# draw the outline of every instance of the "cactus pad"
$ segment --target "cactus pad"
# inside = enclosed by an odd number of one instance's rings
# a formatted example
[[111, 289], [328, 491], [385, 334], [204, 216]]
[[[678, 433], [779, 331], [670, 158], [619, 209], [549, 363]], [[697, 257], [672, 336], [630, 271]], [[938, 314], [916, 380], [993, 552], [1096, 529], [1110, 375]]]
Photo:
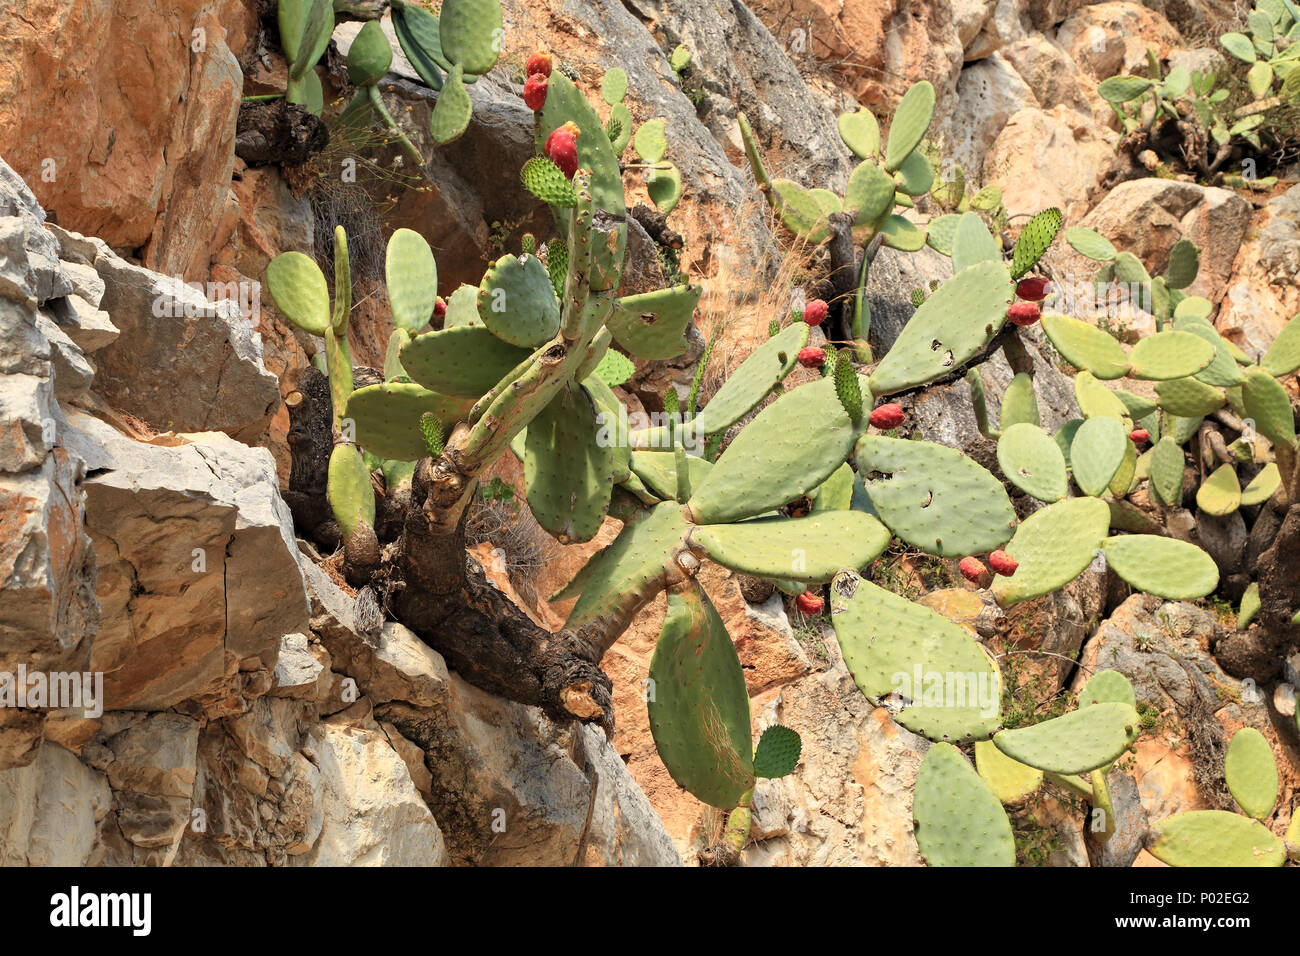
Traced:
[[1099, 379], [1116, 379], [1127, 375], [1130, 367], [1129, 358], [1118, 341], [1108, 333], [1086, 322], [1067, 316], [1048, 314], [1043, 316], [1041, 323], [1044, 331], [1058, 352], [1069, 362], [1078, 368], [1087, 370]]
[[934, 168], [921, 150], [914, 150], [903, 163], [895, 174], [894, 180], [900, 191], [909, 196], [922, 196], [929, 192], [935, 180]]
[[858, 164], [851, 174], [847, 185], [843, 204], [845, 210], [854, 214], [856, 225], [873, 226], [883, 219], [893, 208], [895, 190], [894, 181], [871, 160]]
[[1241, 493], [1240, 503], [1243, 507], [1259, 504], [1271, 497], [1277, 490], [1281, 482], [1280, 472], [1276, 463], [1269, 463], [1252, 479]]
[[966, 212], [961, 215], [956, 227], [952, 244], [953, 273], [959, 274], [968, 267], [983, 262], [1002, 262], [1002, 254], [1001, 247], [985, 225], [979, 215], [973, 212]]
[[578, 597], [566, 623], [567, 628], [576, 628], [606, 616], [627, 620], [663, 589], [666, 578], [665, 569], [671, 563], [674, 551], [683, 546], [688, 527], [679, 504], [669, 501], [658, 505], [625, 526], [612, 543], [592, 557], [565, 586], [551, 596], [550, 601], [562, 601]]
[[1130, 681], [1120, 672], [1112, 670], [1103, 670], [1093, 674], [1079, 695], [1077, 706], [1081, 709], [1101, 703], [1123, 703], [1130, 707], [1136, 708], [1135, 692]]
[[1279, 794], [1279, 775], [1272, 748], [1262, 733], [1252, 727], [1243, 727], [1233, 735], [1224, 760], [1224, 777], [1230, 793], [1247, 815], [1262, 821], [1272, 813]]
[[1171, 414], [1186, 418], [1200, 418], [1213, 412], [1224, 405], [1226, 401], [1223, 392], [1192, 377], [1184, 377], [1159, 382], [1155, 387], [1160, 407]]
[[1180, 446], [1172, 436], [1165, 436], [1152, 448], [1151, 469], [1151, 484], [1157, 498], [1167, 505], [1176, 506], [1182, 503], [1182, 481], [1184, 469], [1184, 455]]
[[1128, 417], [1128, 409], [1118, 394], [1105, 386], [1089, 371], [1083, 369], [1075, 376], [1074, 383], [1076, 399], [1082, 412], [1087, 419], [1096, 416], [1109, 416], [1123, 419]]
[[660, 360], [675, 357], [686, 349], [684, 333], [692, 318], [702, 290], [699, 285], [682, 285], [625, 297], [617, 300], [614, 311], [607, 324], [617, 343], [637, 358]]
[[755, 408], [793, 369], [797, 361], [798, 352], [807, 345], [811, 327], [799, 321], [791, 325], [762, 344], [733, 371], [692, 423], [697, 434], [710, 434], [728, 429]]
[[1106, 503], [1095, 497], [1064, 499], [1037, 511], [1020, 524], [1005, 550], [1020, 564], [1010, 577], [999, 576], [993, 586], [994, 596], [1000, 605], [1006, 606], [1053, 591], [1072, 580], [1090, 564], [1109, 529], [1110, 510]]
[[1244, 380], [1244, 374], [1233, 357], [1225, 340], [1221, 337], [1208, 320], [1195, 315], [1190, 315], [1178, 320], [1174, 323], [1174, 329], [1196, 335], [1215, 347], [1215, 358], [1206, 368], [1196, 374], [1195, 378], [1208, 385], [1226, 387], [1240, 385]]
[[982, 262], [965, 269], [934, 292], [911, 318], [870, 379], [871, 393], [881, 396], [919, 385], [958, 369], [977, 354], [1003, 326], [1012, 291], [1005, 267], [999, 262]]
[[1051, 503], [1064, 498], [1068, 490], [1065, 460], [1057, 443], [1037, 425], [1022, 422], [1008, 427], [999, 438], [997, 450], [999, 466], [1007, 479], [1019, 489], [1039, 500]]
[[292, 251], [277, 255], [268, 265], [266, 272], [268, 289], [277, 307], [290, 321], [310, 334], [323, 336], [331, 321], [328, 285], [323, 274], [314, 261], [303, 253]]
[[343, 415], [356, 424], [356, 442], [367, 451], [384, 459], [407, 461], [419, 459], [427, 454], [420, 428], [421, 417], [427, 412], [433, 413], [442, 424], [444, 439], [455, 423], [466, 418], [473, 403], [470, 399], [445, 396], [412, 383], [388, 382], [358, 389], [349, 396]]
[[578, 127], [577, 148], [580, 168], [592, 170], [589, 188], [594, 206], [617, 217], [626, 213], [622, 176], [617, 156], [600, 119], [583, 94], [563, 72], [557, 69], [549, 77], [546, 100], [537, 130], [537, 144], [539, 153], [547, 137], [566, 122], [574, 122]]
[[998, 797], [952, 744], [939, 743], [929, 749], [917, 775], [913, 800], [913, 813], [918, 847], [928, 866], [959, 867], [1015, 866], [1015, 845], [1010, 823]]
[[[668, 500], [675, 498], [677, 488], [675, 456], [674, 451], [656, 451], [634, 450], [631, 457], [631, 468], [650, 490], [663, 499]], [[707, 460], [697, 457], [687, 457], [687, 471], [690, 487], [694, 488], [703, 481], [713, 467]]]
[[611, 448], [599, 443], [595, 404], [581, 387], [569, 382], [527, 426], [524, 461], [525, 485], [530, 509], [540, 525], [562, 543], [589, 541], [599, 530], [609, 505], [613, 483], [613, 456]]
[[1023, 764], [1003, 754], [990, 739], [975, 743], [975, 759], [977, 771], [1002, 804], [1017, 803], [1038, 790], [1043, 780], [1043, 771]]
[[931, 122], [935, 105], [935, 90], [928, 81], [921, 81], [909, 88], [898, 105], [890, 124], [885, 154], [885, 171], [892, 173], [900, 169], [911, 153], [921, 142]]
[[991, 473], [955, 449], [929, 442], [904, 440], [865, 434], [855, 448], [855, 461], [877, 514], [900, 538], [930, 554], [951, 557], [987, 552], [1001, 546], [1010, 538], [1015, 525], [1015, 512], [1003, 486]]
[[1075, 434], [1071, 445], [1070, 460], [1075, 482], [1086, 495], [1098, 496], [1105, 492], [1124, 459], [1126, 451], [1132, 444], [1128, 437], [1123, 423], [1118, 419], [1108, 416], [1099, 416], [1085, 420]]
[[768, 727], [763, 733], [755, 750], [754, 757], [754, 772], [756, 777], [765, 778], [779, 778], [787, 775], [795, 769], [801, 754], [801, 739], [798, 733], [792, 729], [778, 724]]
[[818, 583], [828, 582], [842, 569], [862, 569], [883, 552], [890, 539], [889, 530], [873, 517], [856, 511], [819, 513], [799, 518], [762, 518], [730, 524], [701, 526], [694, 529], [690, 539], [706, 551], [711, 559], [730, 569], [755, 576]]
[[535, 348], [548, 341], [559, 331], [560, 309], [546, 268], [537, 257], [526, 255], [505, 255], [490, 265], [480, 284], [477, 302], [480, 319], [492, 333], [507, 343], [524, 348]]
[[1134, 708], [1125, 703], [1103, 702], [1034, 725], [1013, 730], [1004, 730], [994, 735], [993, 743], [1007, 756], [1033, 767], [1059, 774], [1075, 774], [1084, 773], [1110, 764], [1122, 754], [1129, 744], [1131, 734], [1139, 724], [1138, 714]]
[[1054, 240], [1060, 229], [1063, 222], [1063, 214], [1058, 208], [1048, 208], [1037, 213], [1022, 229], [1013, 248], [1012, 279], [1017, 280], [1027, 274], [1038, 262]]
[[751, 517], [780, 507], [817, 487], [845, 461], [862, 428], [853, 424], [838, 399], [832, 377], [823, 379], [787, 392], [763, 410], [743, 429], [694, 492], [687, 509], [696, 524], [724, 523]]
[[416, 5], [399, 2], [392, 4], [391, 20], [400, 45], [407, 58], [425, 84], [437, 92], [442, 88], [444, 70], [451, 68], [443, 57], [438, 17], [426, 9]]
[[354, 39], [347, 55], [347, 69], [349, 82], [357, 86], [369, 86], [378, 82], [387, 72], [392, 62], [392, 52], [387, 39], [379, 22], [373, 20], [364, 24]]
[[458, 65], [454, 65], [447, 75], [442, 89], [430, 117], [429, 132], [434, 141], [442, 146], [457, 140], [468, 127], [473, 111], [472, 102], [464, 85], [462, 68]]
[[1168, 264], [1165, 271], [1165, 279], [1169, 288], [1175, 290], [1184, 289], [1195, 281], [1199, 268], [1199, 252], [1194, 243], [1186, 239], [1181, 239], [1173, 245], [1170, 251]]
[[1172, 600], [1195, 599], [1211, 593], [1218, 584], [1219, 572], [1212, 558], [1199, 548], [1185, 541], [1154, 535], [1123, 535], [1106, 538], [1103, 545], [1108, 564], [1119, 576], [1136, 589]]
[[703, 802], [724, 809], [735, 807], [754, 782], [749, 700], [741, 665], [726, 627], [712, 604], [693, 579], [688, 579], [680, 588], [669, 592], [667, 614], [649, 668], [652, 692], [648, 702], [649, 723], [658, 754], [674, 780]]
[[562, 208], [571, 208], [577, 204], [577, 194], [573, 184], [555, 164], [548, 157], [538, 156], [528, 160], [521, 169], [520, 180], [531, 194], [550, 205]]
[[400, 357], [403, 366], [415, 381], [434, 391], [447, 395], [478, 398], [494, 386], [528, 356], [528, 351], [511, 345], [498, 338], [485, 328], [476, 326], [459, 326], [416, 336], [401, 350]]
[[1228, 811], [1216, 810], [1201, 810], [1178, 814], [1154, 824], [1147, 839], [1147, 848], [1152, 855], [1171, 867], [1281, 867], [1287, 858], [1284, 843], [1259, 822]]
[[1289, 398], [1284, 387], [1268, 373], [1258, 368], [1251, 368], [1246, 373], [1245, 381], [1242, 387], [1242, 395], [1246, 416], [1254, 420], [1256, 430], [1276, 444], [1296, 446], [1296, 431]]
[[876, 160], [880, 147], [880, 132], [878, 123], [874, 115], [864, 107], [850, 113], [845, 113], [838, 118], [837, 124], [841, 138], [847, 147], [861, 160]]
[[1039, 410], [1032, 377], [1024, 373], [1019, 373], [1010, 382], [1003, 396], [999, 425], [1004, 430], [1017, 423], [1028, 423], [1038, 426], [1040, 422]]
[[956, 232], [961, 216], [956, 214], [947, 214], [933, 219], [928, 223], [927, 232], [927, 243], [940, 254], [950, 257], [953, 255], [953, 248]]
[[501, 46], [503, 15], [499, 0], [444, 0], [440, 13], [441, 50], [452, 66], [460, 66], [467, 75], [484, 75], [496, 64]]
[[1234, 465], [1225, 463], [1213, 471], [1199, 488], [1196, 495], [1197, 506], [1202, 512], [1216, 516], [1225, 516], [1234, 512], [1241, 506], [1242, 493]]
[[1215, 356], [1215, 347], [1193, 333], [1167, 330], [1139, 340], [1129, 355], [1132, 376], [1140, 379], [1161, 380], [1176, 379], [1194, 375], [1209, 366]]
[[1094, 261], [1111, 262], [1117, 257], [1118, 252], [1112, 243], [1095, 231], [1086, 227], [1076, 226], [1066, 231], [1066, 240], [1076, 252]]
[[417, 332], [429, 322], [434, 310], [437, 288], [437, 272], [434, 256], [426, 240], [416, 231], [399, 227], [391, 236], [387, 247], [385, 267], [386, 283], [395, 327], [413, 333]]
[[350, 537], [363, 526], [373, 527], [375, 516], [374, 493], [370, 477], [370, 469], [366, 467], [362, 454], [355, 445], [340, 443], [335, 446], [331, 454], [328, 467], [328, 499], [333, 513], [345, 538]]
[[932, 740], [985, 739], [997, 729], [1002, 677], [987, 652], [960, 627], [934, 611], [863, 580], [856, 572], [847, 570], [837, 575], [830, 587], [832, 623], [846, 664], [858, 688], [874, 704], [896, 692], [903, 698], [903, 708], [894, 718], [899, 724]]
[[1300, 368], [1300, 314], [1290, 320], [1279, 333], [1261, 360], [1261, 368], [1268, 374], [1279, 378], [1290, 374]]

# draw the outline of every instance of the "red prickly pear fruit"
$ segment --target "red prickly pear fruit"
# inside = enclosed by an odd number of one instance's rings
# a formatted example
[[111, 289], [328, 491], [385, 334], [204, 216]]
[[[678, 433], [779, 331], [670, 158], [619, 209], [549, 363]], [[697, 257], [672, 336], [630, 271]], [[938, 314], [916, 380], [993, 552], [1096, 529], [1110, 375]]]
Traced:
[[1050, 282], [1047, 278], [1038, 276], [1030, 276], [1021, 279], [1018, 283], [1016, 289], [1016, 294], [1019, 299], [1035, 302], [1041, 301], [1046, 296]]
[[446, 301], [441, 297], [439, 296], [435, 298], [434, 314], [435, 318], [440, 319], [444, 318], [446, 313]]
[[1147, 442], [1150, 437], [1148, 430], [1143, 428], [1138, 428], [1129, 433], [1129, 438], [1136, 444], [1141, 444]]
[[904, 413], [902, 408], [899, 404], [889, 403], [873, 409], [869, 417], [870, 424], [878, 429], [887, 430], [898, 427], [904, 419]]
[[548, 77], [542, 73], [536, 73], [527, 77], [523, 92], [523, 99], [528, 108], [536, 112], [543, 109], [546, 99], [548, 87]]
[[807, 347], [800, 350], [798, 354], [797, 359], [800, 365], [806, 368], [819, 368], [825, 363], [825, 353], [823, 349], [815, 347]]
[[578, 156], [576, 139], [580, 131], [576, 124], [571, 121], [553, 131], [545, 141], [544, 152], [562, 171], [567, 178], [572, 179], [578, 168]]
[[820, 614], [823, 610], [825, 602], [823, 598], [809, 590], [797, 596], [796, 600], [796, 604], [801, 613], [811, 616]]
[[549, 53], [543, 50], [538, 50], [527, 59], [525, 71], [527, 76], [531, 77], [535, 75], [540, 75], [548, 78], [552, 71], [552, 59]]
[[825, 320], [828, 314], [828, 305], [824, 300], [818, 299], [814, 299], [805, 304], [802, 317], [804, 322], [810, 326], [818, 326]]
[[959, 572], [969, 581], [981, 587], [988, 575], [987, 567], [978, 559], [971, 555], [962, 559], [959, 564]]
[[988, 559], [990, 568], [997, 574], [1005, 576], [1013, 575], [1019, 563], [1004, 550], [998, 549], [990, 553]]
[[1023, 327], [1032, 325], [1038, 321], [1041, 315], [1038, 305], [1034, 302], [1023, 301], [1014, 303], [1007, 309], [1007, 319], [1017, 326]]

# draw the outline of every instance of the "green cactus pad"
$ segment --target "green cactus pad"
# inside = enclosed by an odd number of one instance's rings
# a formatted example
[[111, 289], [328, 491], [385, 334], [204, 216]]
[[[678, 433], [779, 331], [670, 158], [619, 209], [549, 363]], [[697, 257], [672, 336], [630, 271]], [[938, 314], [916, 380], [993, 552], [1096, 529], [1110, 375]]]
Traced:
[[953, 256], [953, 249], [956, 233], [961, 216], [956, 214], [947, 214], [931, 220], [927, 227], [926, 239], [928, 244], [939, 253], [949, 257]]
[[[901, 725], [932, 740], [986, 739], [997, 729], [1002, 677], [989, 654], [960, 627], [934, 611], [863, 580], [856, 572], [846, 570], [837, 575], [830, 587], [832, 623], [846, 664], [861, 692], [874, 704], [897, 691], [904, 699], [904, 708], [893, 718]], [[920, 687], [914, 685], [920, 670]]]
[[599, 443], [595, 404], [581, 387], [571, 383], [560, 390], [545, 408], [528, 423], [524, 464], [526, 494], [531, 511], [540, 525], [562, 543], [587, 542], [599, 531], [610, 502], [614, 467], [612, 449]]
[[1194, 243], [1186, 239], [1180, 239], [1171, 248], [1164, 278], [1169, 288], [1175, 290], [1184, 289], [1195, 281], [1199, 268], [1199, 252]]
[[1114, 393], [1118, 396], [1125, 407], [1129, 416], [1136, 421], [1144, 419], [1156, 412], [1158, 407], [1156, 403], [1144, 397], [1119, 389], [1113, 389]]
[[608, 386], [613, 387], [621, 385], [628, 381], [635, 372], [635, 364], [620, 353], [611, 349], [607, 349], [599, 360], [591, 373]]
[[901, 192], [913, 197], [928, 194], [935, 180], [934, 168], [921, 150], [914, 150], [903, 163], [895, 174], [894, 181]]
[[1023, 228], [1013, 248], [1013, 260], [1011, 274], [1014, 281], [1024, 276], [1036, 265], [1055, 239], [1063, 222], [1063, 215], [1058, 208], [1048, 208], [1037, 213]]
[[733, 371], [692, 423], [697, 434], [710, 434], [728, 429], [755, 408], [795, 367], [799, 351], [807, 345], [811, 328], [802, 321], [791, 325], [762, 344]]
[[330, 303], [328, 286], [324, 275], [314, 261], [303, 253], [292, 251], [277, 255], [267, 266], [266, 275], [268, 289], [277, 307], [290, 321], [310, 334], [323, 336], [331, 321]]
[[1242, 492], [1235, 469], [1231, 464], [1224, 463], [1212, 472], [1199, 488], [1196, 495], [1197, 506], [1202, 512], [1216, 516], [1225, 516], [1238, 510], [1241, 504]]
[[1202, 810], [1178, 814], [1154, 824], [1148, 837], [1146, 847], [1153, 856], [1170, 866], [1181, 867], [1281, 867], [1286, 859], [1286, 845], [1259, 822], [1231, 812], [1218, 810]]
[[616, 485], [630, 478], [630, 460], [631, 452], [626, 432], [618, 427], [618, 423], [625, 417], [626, 412], [608, 384], [595, 374], [582, 378], [582, 385], [597, 407], [598, 442], [609, 447], [613, 456], [613, 480]]
[[1007, 867], [1015, 865], [1015, 843], [1010, 822], [996, 794], [952, 744], [938, 743], [927, 752], [917, 775], [913, 799], [914, 829], [918, 847], [927, 865], [937, 867]]
[[1002, 251], [998, 242], [978, 214], [971, 212], [966, 212], [961, 215], [956, 227], [952, 244], [953, 273], [959, 274], [972, 265], [987, 262], [1002, 263]]
[[370, 469], [366, 467], [362, 454], [355, 445], [341, 443], [334, 446], [328, 465], [328, 499], [333, 513], [345, 538], [350, 537], [364, 525], [373, 527], [375, 516], [374, 492], [370, 477]]
[[1181, 505], [1182, 495], [1182, 481], [1185, 463], [1182, 449], [1172, 436], [1165, 436], [1152, 448], [1151, 471], [1151, 486], [1158, 500], [1167, 505], [1176, 506]]
[[852, 506], [856, 475], [850, 466], [846, 463], [841, 466], [811, 494], [813, 500], [812, 511], [815, 514], [819, 512], [849, 510]]
[[1093, 374], [1085, 369], [1076, 374], [1074, 381], [1076, 400], [1085, 417], [1108, 416], [1123, 419], [1128, 418], [1128, 410], [1122, 399], [1113, 391], [1104, 386]]
[[768, 727], [761, 736], [754, 754], [754, 772], [756, 777], [773, 779], [785, 776], [793, 772], [798, 763], [801, 753], [801, 739], [798, 733], [792, 729], [778, 724]]
[[1246, 378], [1242, 388], [1242, 395], [1246, 416], [1254, 420], [1256, 430], [1275, 444], [1296, 445], [1296, 431], [1289, 398], [1284, 387], [1267, 372], [1256, 367], [1246, 371]]
[[454, 141], [464, 134], [472, 117], [472, 102], [464, 85], [462, 70], [460, 66], [454, 66], [449, 71], [430, 118], [429, 131], [434, 141], [440, 145], [445, 145]]
[[1058, 352], [1069, 362], [1078, 368], [1087, 370], [1099, 379], [1117, 379], [1127, 375], [1130, 367], [1129, 359], [1122, 346], [1113, 336], [1091, 324], [1071, 317], [1046, 313], [1041, 320], [1042, 328]]
[[[650, 490], [664, 500], [675, 498], [677, 487], [677, 477], [674, 451], [656, 451], [634, 450], [631, 457], [631, 468]], [[693, 488], [701, 484], [713, 467], [711, 463], [702, 458], [688, 456], [686, 460], [689, 485]]]
[[998, 440], [997, 455], [1000, 468], [1007, 479], [1019, 489], [1039, 500], [1051, 503], [1064, 498], [1068, 490], [1065, 458], [1056, 442], [1037, 425], [1022, 422], [1006, 428]]
[[465, 420], [473, 404], [472, 399], [444, 396], [413, 383], [388, 382], [359, 388], [348, 397], [343, 416], [354, 421], [356, 428], [356, 442], [366, 450], [384, 459], [407, 461], [423, 458], [427, 454], [420, 428], [421, 417], [427, 412], [432, 412], [443, 425], [443, 438], [447, 436], [455, 423]]
[[592, 557], [565, 586], [550, 596], [552, 602], [578, 598], [565, 625], [572, 629], [605, 617], [626, 621], [663, 589], [666, 579], [665, 568], [671, 564], [674, 551], [682, 546], [689, 527], [678, 503], [667, 501], [655, 506], [647, 513], [626, 525], [612, 543]]
[[1086, 227], [1076, 226], [1067, 230], [1065, 236], [1066, 240], [1076, 252], [1095, 261], [1109, 262], [1114, 260], [1119, 253], [1111, 242], [1095, 231]]
[[1276, 463], [1269, 463], [1253, 478], [1241, 492], [1240, 505], [1245, 506], [1250, 506], [1262, 503], [1271, 497], [1277, 490], [1281, 483], [1280, 471]]
[[400, 350], [411, 338], [410, 334], [404, 330], [396, 329], [390, 336], [386, 349], [383, 370], [384, 381], [391, 382], [400, 378], [406, 380], [410, 378], [405, 371], [400, 362]]
[[1241, 630], [1246, 630], [1262, 608], [1258, 582], [1251, 582], [1243, 593], [1236, 621], [1236, 629]]
[[448, 329], [465, 326], [473, 326], [485, 328], [478, 311], [478, 287], [464, 284], [454, 291], [448, 299], [444, 321], [444, 328]]
[[853, 425], [838, 399], [832, 377], [823, 379], [787, 392], [766, 408], [739, 434], [695, 491], [687, 506], [696, 524], [716, 524], [739, 520], [777, 509], [821, 484], [846, 459], [863, 427]]
[[590, 192], [594, 206], [616, 216], [623, 216], [626, 211], [622, 178], [617, 155], [598, 116], [583, 94], [564, 73], [556, 69], [549, 77], [546, 100], [537, 131], [537, 145], [539, 153], [548, 136], [566, 122], [574, 122], [580, 130], [577, 146], [580, 167], [591, 170]]
[[1136, 589], [1172, 600], [1186, 600], [1202, 597], [1212, 592], [1219, 582], [1218, 567], [1208, 554], [1191, 543], [1157, 535], [1123, 535], [1108, 538], [1102, 543], [1108, 564], [1119, 576]]
[[783, 179], [774, 179], [771, 183], [771, 189], [778, 199], [778, 209], [785, 227], [798, 236], [814, 244], [822, 242], [829, 233], [825, 212], [811, 191], [792, 181]]
[[[934, 443], [864, 435], [854, 449], [858, 472], [866, 476], [865, 488], [880, 519], [903, 540], [927, 553], [951, 558], [997, 549], [1009, 539], [1015, 526], [1015, 512], [1003, 486], [992, 474], [957, 450]], [[883, 476], [872, 480], [872, 473]]]
[[990, 739], [975, 743], [975, 759], [977, 771], [1001, 803], [1006, 804], [1017, 803], [1037, 791], [1043, 780], [1043, 771], [1023, 764], [1003, 754]]
[[622, 68], [615, 66], [607, 70], [602, 78], [601, 87], [601, 94], [606, 104], [612, 107], [621, 103], [624, 99], [628, 90], [628, 78], [626, 73]]
[[1113, 278], [1124, 285], [1143, 287], [1150, 285], [1152, 279], [1141, 260], [1130, 252], [1125, 251], [1118, 254], [1113, 265]]
[[662, 119], [653, 119], [640, 126], [633, 137], [632, 144], [635, 151], [646, 163], [657, 163], [662, 159], [667, 149], [666, 132], [666, 122]]
[[503, 16], [500, 0], [444, 0], [440, 13], [440, 32], [442, 53], [452, 65], [461, 67], [466, 75], [482, 75], [490, 71], [498, 60], [503, 29]]
[[1109, 493], [1113, 496], [1120, 497], [1126, 495], [1137, 486], [1135, 476], [1138, 457], [1136, 446], [1132, 441], [1126, 439], [1123, 458], [1108, 486]]
[[735, 807], [754, 783], [749, 702], [743, 670], [726, 627], [706, 595], [691, 578], [678, 590], [669, 591], [667, 615], [650, 664], [651, 693], [648, 702], [649, 723], [658, 754], [674, 781], [705, 803], [724, 809]]
[[347, 56], [347, 69], [349, 81], [358, 86], [369, 86], [375, 84], [387, 73], [392, 61], [392, 52], [387, 39], [379, 22], [372, 20], [365, 23], [354, 39]]
[[994, 735], [993, 743], [1007, 756], [1033, 767], [1059, 774], [1080, 774], [1108, 765], [1118, 758], [1128, 746], [1133, 729], [1139, 726], [1139, 718], [1135, 709], [1126, 703], [1103, 702], [1027, 727], [1002, 731]]
[[536, 348], [554, 337], [560, 327], [560, 308], [546, 268], [537, 257], [530, 255], [506, 255], [490, 265], [480, 284], [477, 303], [480, 318], [492, 333], [509, 344], [524, 348]]
[[659, 360], [672, 358], [682, 353], [686, 347], [684, 333], [692, 318], [702, 290], [700, 285], [682, 285], [619, 298], [607, 324], [617, 344], [638, 358]]
[[[618, 124], [617, 134], [610, 139], [612, 152], [620, 157], [630, 142], [634, 128], [634, 121], [630, 111], [626, 105], [620, 103], [611, 108], [609, 116], [609, 124]], [[607, 123], [607, 132], [609, 127]]]
[[831, 580], [841, 569], [862, 569], [882, 553], [890, 540], [890, 531], [873, 517], [856, 511], [824, 512], [799, 518], [761, 518], [737, 523], [696, 527], [691, 539], [706, 551], [711, 559], [730, 569], [754, 576], [821, 583]]
[[837, 122], [839, 133], [844, 143], [859, 159], [873, 161], [877, 159], [880, 148], [880, 132], [878, 123], [874, 115], [864, 107], [854, 112], [841, 115]]
[[1017, 423], [1027, 423], [1037, 426], [1040, 422], [1039, 410], [1032, 377], [1025, 373], [1018, 373], [1009, 384], [1003, 396], [999, 425], [1004, 430]]
[[477, 398], [483, 395], [527, 357], [530, 352], [515, 347], [499, 339], [486, 328], [477, 326], [460, 326], [417, 336], [400, 351], [401, 362], [413, 379], [431, 390], [447, 395]]
[[1272, 748], [1263, 734], [1254, 728], [1246, 727], [1240, 729], [1233, 735], [1224, 760], [1224, 778], [1230, 793], [1248, 816], [1263, 821], [1273, 812], [1279, 794], [1279, 775]]
[[925, 244], [925, 233], [913, 223], [901, 215], [891, 214], [880, 224], [880, 232], [885, 236], [884, 241], [887, 246], [900, 251], [909, 252], [919, 251]]
[[1279, 378], [1290, 374], [1300, 368], [1300, 314], [1290, 320], [1279, 333], [1261, 360], [1260, 367], [1268, 374]]
[[1130, 681], [1120, 672], [1112, 670], [1103, 670], [1093, 674], [1079, 695], [1078, 705], [1079, 709], [1103, 703], [1121, 703], [1136, 709], [1135, 692]]
[[548, 157], [538, 156], [530, 159], [525, 163], [521, 171], [521, 181], [531, 194], [550, 205], [562, 208], [571, 208], [577, 204], [577, 194], [573, 184], [555, 164]]
[[1090, 564], [1109, 529], [1110, 510], [1106, 503], [1097, 498], [1086, 497], [1061, 500], [1037, 511], [1020, 524], [1006, 548], [1019, 565], [1011, 576], [998, 576], [993, 585], [993, 594], [999, 605], [1006, 606], [1056, 590], [1075, 578]]
[[666, 216], [671, 213], [681, 198], [683, 191], [683, 181], [680, 171], [675, 165], [667, 164], [666, 168], [657, 168], [651, 171], [647, 180], [647, 192], [659, 212]]
[[[301, 25], [299, 36], [290, 66], [289, 77], [291, 81], [298, 80], [308, 75], [324, 53], [330, 41], [335, 21], [331, 0], [313, 0], [315, 1], [289, 5], [299, 7], [301, 13], [295, 18]], [[314, 83], [319, 90], [319, 78]]]
[[1075, 482], [1086, 495], [1099, 496], [1105, 492], [1124, 459], [1126, 451], [1132, 444], [1127, 435], [1123, 422], [1110, 416], [1099, 416], [1086, 420], [1076, 432], [1071, 446], [1070, 461]]
[[1214, 346], [1192, 333], [1169, 330], [1139, 340], [1129, 355], [1132, 376], [1140, 379], [1163, 380], [1176, 379], [1194, 375], [1209, 366], [1215, 356]]
[[1225, 387], [1240, 385], [1244, 380], [1244, 374], [1234, 359], [1227, 345], [1209, 321], [1198, 316], [1187, 316], [1175, 321], [1174, 330], [1196, 335], [1215, 347], [1215, 358], [1206, 368], [1195, 374], [1195, 378], [1207, 385]]
[[426, 240], [418, 232], [400, 227], [391, 235], [386, 252], [385, 272], [387, 289], [395, 327], [415, 334], [428, 323], [434, 311], [437, 289], [437, 271], [433, 254]]
[[1012, 291], [1005, 267], [999, 262], [982, 262], [965, 269], [934, 292], [909, 320], [896, 341], [870, 377], [871, 392], [877, 396], [888, 395], [926, 382], [958, 369], [977, 354], [1003, 326]]
[[873, 227], [893, 209], [895, 189], [893, 181], [874, 161], [865, 161], [857, 166], [850, 175], [843, 202], [844, 210], [854, 214], [856, 225]]
[[392, 25], [405, 55], [424, 83], [437, 92], [442, 89], [443, 73], [451, 68], [443, 56], [438, 17], [423, 7], [398, 1], [392, 5]]
[[935, 90], [928, 81], [922, 81], [911, 86], [901, 99], [891, 121], [887, 141], [884, 166], [886, 171], [892, 173], [900, 169], [911, 153], [921, 142], [932, 120], [935, 104]]

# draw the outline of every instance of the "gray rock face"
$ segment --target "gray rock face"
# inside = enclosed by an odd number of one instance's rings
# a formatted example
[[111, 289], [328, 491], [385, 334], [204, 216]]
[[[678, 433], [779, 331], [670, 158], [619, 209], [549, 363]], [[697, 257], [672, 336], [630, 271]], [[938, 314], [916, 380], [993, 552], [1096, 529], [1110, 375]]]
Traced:
[[1130, 867], [1143, 848], [1149, 829], [1147, 814], [1142, 805], [1137, 785], [1131, 774], [1113, 771], [1108, 775], [1107, 782], [1116, 819], [1116, 829], [1110, 840], [1099, 846], [1098, 857], [1101, 866], [1112, 867]]

